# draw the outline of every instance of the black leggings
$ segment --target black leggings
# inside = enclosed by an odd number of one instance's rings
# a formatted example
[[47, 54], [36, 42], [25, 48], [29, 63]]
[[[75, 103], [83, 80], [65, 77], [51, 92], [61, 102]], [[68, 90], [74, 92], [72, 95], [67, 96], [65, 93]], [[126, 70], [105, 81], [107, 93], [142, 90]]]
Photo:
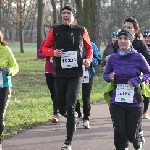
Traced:
[[60, 114], [64, 115], [66, 112], [67, 110], [67, 139], [72, 140], [74, 129], [75, 120], [74, 119], [74, 112], [76, 104], [77, 99], [79, 94], [80, 89], [82, 80], [82, 77], [67, 78], [55, 77], [56, 91], [57, 97], [59, 104], [59, 110]]
[[4, 116], [6, 109], [7, 108], [9, 99], [11, 95], [11, 91], [9, 87], [4, 87], [6, 88], [1, 88], [0, 91], [0, 139], [2, 134], [2, 133], [4, 129]]
[[54, 85], [54, 78], [53, 74], [47, 73], [45, 73], [46, 81], [47, 85], [51, 95], [51, 98], [53, 102], [53, 114], [57, 114], [59, 112], [57, 99], [56, 95], [56, 91]]
[[137, 149], [140, 147], [140, 140], [138, 136], [137, 136], [139, 132], [139, 128], [141, 121], [141, 117], [143, 109], [142, 107], [138, 108], [125, 107], [118, 105], [111, 104], [110, 107], [110, 112], [113, 123], [114, 131], [114, 144], [116, 148], [116, 150], [124, 150], [126, 147], [129, 140], [132, 144], [133, 143], [134, 148]]
[[149, 102], [149, 98], [144, 96], [143, 94], [144, 100], [143, 99], [144, 107], [143, 114], [148, 111]]
[[[82, 83], [82, 94], [83, 108], [83, 112], [84, 116], [83, 120], [89, 120], [90, 112], [91, 108], [90, 101], [90, 96], [92, 88], [93, 82], [93, 78], [90, 78], [89, 83]], [[80, 110], [80, 103], [78, 99], [77, 101], [76, 108], [75, 109], [79, 115], [81, 113]]]

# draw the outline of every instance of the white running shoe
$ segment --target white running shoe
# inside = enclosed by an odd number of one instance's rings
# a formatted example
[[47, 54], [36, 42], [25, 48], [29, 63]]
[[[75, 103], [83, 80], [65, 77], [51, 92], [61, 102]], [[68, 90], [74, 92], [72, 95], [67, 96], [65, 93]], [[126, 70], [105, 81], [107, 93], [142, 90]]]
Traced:
[[89, 120], [85, 120], [84, 119], [83, 124], [84, 129], [90, 129], [90, 125]]

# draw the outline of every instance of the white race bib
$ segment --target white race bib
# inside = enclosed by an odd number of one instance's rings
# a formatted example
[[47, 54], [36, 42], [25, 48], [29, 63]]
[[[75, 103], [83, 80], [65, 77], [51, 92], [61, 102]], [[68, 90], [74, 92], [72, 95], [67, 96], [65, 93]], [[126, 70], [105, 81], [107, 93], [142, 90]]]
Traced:
[[117, 84], [116, 93], [115, 101], [118, 102], [120, 102], [133, 103], [134, 89], [134, 87], [129, 86], [131, 85], [125, 84]]
[[61, 67], [64, 68], [69, 68], [78, 67], [77, 60], [77, 51], [68, 51], [66, 52], [62, 52], [61, 59]]
[[2, 71], [0, 71], [0, 87], [3, 87], [3, 78]]
[[86, 71], [84, 66], [83, 69], [83, 74], [82, 79], [82, 83], [89, 83], [89, 74], [87, 69]]

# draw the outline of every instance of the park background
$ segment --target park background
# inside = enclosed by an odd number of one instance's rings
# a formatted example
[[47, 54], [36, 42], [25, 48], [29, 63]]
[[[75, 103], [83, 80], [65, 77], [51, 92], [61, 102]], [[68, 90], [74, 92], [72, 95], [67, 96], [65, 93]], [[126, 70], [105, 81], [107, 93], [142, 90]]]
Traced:
[[[139, 21], [141, 32], [143, 33], [145, 29], [149, 29], [150, 21], [150, 0], [80, 0], [8, 0], [0, 0], [0, 29], [4, 35], [4, 39], [8, 42], [8, 45], [12, 50], [16, 58], [20, 68], [19, 73], [11, 79], [13, 83], [12, 94], [6, 113], [5, 124], [5, 130], [3, 133], [4, 138], [17, 134], [22, 131], [42, 124], [50, 119], [52, 115], [52, 103], [50, 96], [45, 80], [44, 71], [45, 59], [38, 59], [37, 55], [37, 51], [42, 41], [46, 36], [49, 30], [53, 25], [62, 23], [60, 15], [61, 9], [64, 5], [68, 4], [74, 7], [77, 11], [76, 15], [77, 15], [79, 25], [86, 27], [89, 33], [91, 40], [99, 47], [101, 55], [102, 56], [105, 46], [110, 40], [112, 32], [122, 27], [122, 23], [125, 17], [130, 16], [134, 17]], [[102, 72], [100, 68], [99, 70], [94, 78], [94, 83], [91, 95], [91, 103], [103, 99], [103, 94], [106, 84], [103, 79]], [[81, 94], [80, 96], [80, 102], [81, 100]]]

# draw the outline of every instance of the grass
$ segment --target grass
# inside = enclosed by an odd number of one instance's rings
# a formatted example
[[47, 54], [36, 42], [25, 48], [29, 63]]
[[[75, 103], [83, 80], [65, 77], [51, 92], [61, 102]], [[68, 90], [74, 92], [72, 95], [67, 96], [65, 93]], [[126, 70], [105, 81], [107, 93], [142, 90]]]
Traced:
[[[13, 135], [17, 134], [23, 130], [33, 128], [34, 126], [38, 126], [48, 121], [52, 116], [52, 102], [50, 98], [50, 94], [47, 87], [45, 80], [44, 71], [45, 60], [37, 59], [37, 54], [36, 44], [25, 44], [25, 53], [20, 53], [19, 48], [19, 44], [15, 43], [11, 44], [9, 44], [9, 46], [12, 50], [19, 65], [20, 69], [19, 73], [16, 76], [12, 77], [13, 86], [12, 89], [12, 96], [9, 102], [5, 117], [5, 128], [3, 134], [3, 138], [9, 137]], [[106, 83], [103, 81], [102, 74], [99, 74], [94, 77], [94, 81], [92, 90], [91, 95], [91, 103], [93, 103], [99, 100], [103, 99], [103, 94]], [[80, 102], [81, 100], [81, 95], [80, 97]]]

